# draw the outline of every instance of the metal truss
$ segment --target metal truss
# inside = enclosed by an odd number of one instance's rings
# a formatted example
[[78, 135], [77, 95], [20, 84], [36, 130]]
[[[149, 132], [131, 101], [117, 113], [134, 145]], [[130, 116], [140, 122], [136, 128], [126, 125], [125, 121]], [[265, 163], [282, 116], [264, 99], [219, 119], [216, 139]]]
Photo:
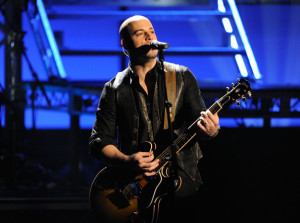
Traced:
[[[41, 83], [44, 88], [46, 92], [46, 97], [41, 90], [40, 85], [38, 85], [34, 82], [24, 82], [24, 88], [26, 91], [26, 107], [29, 108], [39, 109], [52, 110], [67, 112], [72, 115], [78, 115], [91, 113], [95, 113], [98, 103], [99, 97], [101, 93], [103, 86], [103, 82], [94, 82], [89, 84], [83, 83], [60, 82], [56, 83], [50, 82]], [[46, 101], [50, 100], [50, 104]]]
[[[243, 118], [293, 118], [300, 117], [300, 88], [267, 88], [265, 89], [254, 89], [252, 92], [252, 97], [247, 99], [246, 101], [240, 101], [240, 104], [234, 104], [230, 106], [226, 107], [222, 110], [222, 117]], [[213, 101], [209, 98], [217, 98], [222, 95], [220, 95], [220, 90], [216, 89], [201, 89], [205, 94], [204, 99], [209, 105]]]
[[[78, 83], [72, 82], [55, 84], [50, 82], [43, 83], [45, 89], [50, 102], [50, 107], [44, 95], [38, 86], [35, 91], [34, 83], [30, 82], [25, 83], [27, 107], [32, 107], [33, 104], [36, 109], [58, 110], [68, 112], [73, 115], [91, 114], [96, 112], [100, 95], [104, 85], [104, 82], [82, 83]], [[240, 101], [240, 105], [234, 104], [230, 106], [226, 107], [222, 110], [222, 117], [242, 118], [249, 117], [259, 117], [263, 118], [284, 117], [295, 118], [300, 116], [300, 88], [277, 88], [275, 89], [254, 89], [252, 92], [252, 97], [247, 99], [246, 101]], [[207, 107], [211, 104], [225, 93], [225, 89], [207, 87], [201, 87], [202, 95]]]

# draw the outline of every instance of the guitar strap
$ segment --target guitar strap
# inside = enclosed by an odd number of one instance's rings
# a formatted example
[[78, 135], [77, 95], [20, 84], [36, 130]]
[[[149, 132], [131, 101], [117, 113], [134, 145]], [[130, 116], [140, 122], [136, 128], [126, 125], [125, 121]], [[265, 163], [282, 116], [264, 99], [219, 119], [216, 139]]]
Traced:
[[[174, 121], [175, 117], [176, 106], [175, 102], [176, 98], [176, 69], [170, 69], [169, 67], [165, 67], [166, 73], [165, 71], [165, 76], [166, 90], [167, 94], [168, 102], [172, 104], [171, 108], [170, 106], [169, 108], [171, 123]], [[166, 108], [165, 107], [164, 118], [164, 129], [168, 129], [168, 120]]]

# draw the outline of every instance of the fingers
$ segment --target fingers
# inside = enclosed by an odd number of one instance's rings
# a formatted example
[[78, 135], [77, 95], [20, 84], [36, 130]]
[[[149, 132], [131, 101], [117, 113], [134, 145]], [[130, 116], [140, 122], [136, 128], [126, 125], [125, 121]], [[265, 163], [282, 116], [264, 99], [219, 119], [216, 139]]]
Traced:
[[216, 134], [219, 124], [219, 118], [217, 113], [213, 114], [208, 110], [206, 111], [201, 112], [201, 116], [199, 122], [197, 123], [200, 129], [201, 129], [208, 135], [214, 135], [215, 132]]
[[146, 162], [140, 163], [139, 167], [143, 169], [144, 171], [149, 172], [150, 172], [156, 169], [159, 165], [159, 161], [160, 160], [156, 159], [155, 160], [150, 162]]
[[217, 113], [213, 115], [208, 109], [207, 111], [203, 112], [205, 111], [201, 112], [201, 114], [200, 121], [203, 126], [210, 125], [218, 126], [219, 122], [219, 119]]
[[151, 163], [149, 162], [153, 161], [154, 157], [153, 151], [149, 151], [151, 152], [140, 152], [136, 153], [136, 161], [139, 165], [140, 166], [146, 163]]
[[219, 124], [215, 122], [217, 122], [217, 114], [213, 115], [209, 110], [206, 111], [204, 112], [203, 110], [201, 113], [201, 118], [199, 119], [204, 119], [202, 120], [206, 123], [215, 124]]
[[210, 123], [208, 123], [212, 121], [209, 120], [208, 112], [206, 111], [207, 112], [203, 112], [205, 111], [201, 112], [200, 121], [199, 119], [198, 126], [204, 131], [205, 131], [207, 127]]
[[153, 176], [157, 173], [154, 171], [150, 172], [144, 172], [144, 175], [148, 177]]
[[144, 172], [145, 175], [148, 176], [152, 176], [156, 174], [158, 172], [154, 170], [156, 170], [156, 169], [159, 165], [159, 160], [157, 159], [155, 160], [147, 165], [143, 168], [142, 168]]
[[149, 176], [154, 175], [157, 173], [153, 171], [158, 167], [159, 163], [159, 159], [155, 159], [154, 161], [154, 156], [153, 151], [149, 151], [151, 152], [137, 152], [137, 153], [132, 155], [135, 165], [144, 172], [148, 174], [145, 175]]

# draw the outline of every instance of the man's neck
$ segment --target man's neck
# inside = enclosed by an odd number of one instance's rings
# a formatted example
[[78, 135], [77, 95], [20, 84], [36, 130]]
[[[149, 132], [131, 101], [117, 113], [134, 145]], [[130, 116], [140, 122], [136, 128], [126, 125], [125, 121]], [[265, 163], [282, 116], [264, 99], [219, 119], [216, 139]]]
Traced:
[[135, 63], [136, 61], [131, 64], [131, 68], [133, 69], [134, 73], [138, 75], [139, 79], [139, 83], [142, 88], [143, 88], [147, 95], [148, 95], [148, 88], [149, 83], [147, 83], [147, 78], [146, 76], [148, 72], [152, 69], [153, 69], [156, 64], [157, 60], [158, 59], [155, 58], [146, 60], [142, 63]]
[[155, 57], [154, 59], [150, 59], [146, 61], [143, 63], [133, 63], [131, 68], [132, 68], [135, 73], [139, 76], [140, 81], [144, 81], [147, 73], [152, 69], [153, 69], [156, 64], [157, 60]]

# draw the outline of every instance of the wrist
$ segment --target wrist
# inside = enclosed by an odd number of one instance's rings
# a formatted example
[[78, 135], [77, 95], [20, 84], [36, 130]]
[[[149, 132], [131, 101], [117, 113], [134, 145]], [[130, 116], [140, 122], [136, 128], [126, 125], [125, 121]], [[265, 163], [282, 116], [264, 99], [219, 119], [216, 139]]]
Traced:
[[220, 128], [220, 125], [218, 125], [217, 131], [211, 136], [209, 137], [213, 138], [217, 136], [219, 132]]

